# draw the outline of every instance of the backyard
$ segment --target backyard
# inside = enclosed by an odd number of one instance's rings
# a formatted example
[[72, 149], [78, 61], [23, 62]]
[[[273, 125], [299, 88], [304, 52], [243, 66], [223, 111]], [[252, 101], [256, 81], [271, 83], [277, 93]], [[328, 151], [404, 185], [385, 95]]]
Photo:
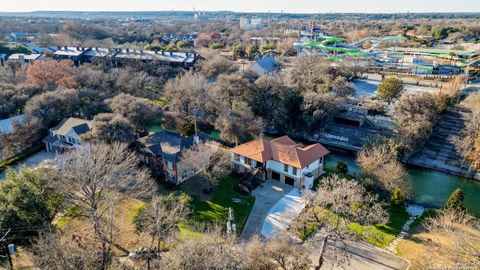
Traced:
[[[213, 192], [207, 200], [202, 194], [192, 194], [191, 190], [187, 187], [181, 187], [182, 191], [183, 191], [192, 197], [191, 205], [194, 212], [194, 221], [203, 222], [225, 222], [228, 214], [228, 208], [231, 207], [233, 211], [235, 223], [237, 227], [237, 233], [240, 234], [252, 209], [255, 199], [253, 196], [245, 196], [240, 194], [235, 191], [235, 186], [239, 183], [239, 179], [232, 176], [228, 176], [220, 180], [218, 184], [214, 188]], [[234, 202], [233, 199], [238, 199], [238, 203]], [[197, 190], [202, 190], [197, 188]]]

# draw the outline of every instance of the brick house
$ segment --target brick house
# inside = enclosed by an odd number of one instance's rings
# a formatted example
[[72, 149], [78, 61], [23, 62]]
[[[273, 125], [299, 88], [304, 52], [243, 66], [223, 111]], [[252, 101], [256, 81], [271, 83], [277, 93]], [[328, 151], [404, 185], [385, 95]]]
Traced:
[[181, 160], [182, 152], [200, 142], [205, 142], [209, 140], [208, 134], [201, 133], [187, 137], [182, 136], [176, 132], [165, 130], [163, 131], [157, 132], [141, 138], [137, 140], [138, 150], [138, 155], [141, 162], [145, 164], [157, 175], [164, 175], [166, 181], [171, 182], [178, 185], [195, 175], [196, 171], [188, 166], [188, 162]]

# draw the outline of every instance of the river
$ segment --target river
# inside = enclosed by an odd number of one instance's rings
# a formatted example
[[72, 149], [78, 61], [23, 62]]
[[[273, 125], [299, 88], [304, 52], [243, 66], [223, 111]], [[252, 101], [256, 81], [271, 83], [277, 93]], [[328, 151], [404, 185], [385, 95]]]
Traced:
[[[411, 197], [414, 202], [429, 207], [442, 207], [448, 197], [456, 188], [460, 187], [465, 194], [465, 200], [464, 205], [470, 213], [480, 217], [480, 181], [467, 179], [431, 170], [414, 167], [407, 167], [409, 185], [411, 190]], [[359, 174], [359, 169], [354, 157], [335, 153], [331, 153], [327, 157], [325, 165], [328, 167], [335, 167], [336, 163], [340, 160], [344, 161], [348, 166], [350, 174]]]

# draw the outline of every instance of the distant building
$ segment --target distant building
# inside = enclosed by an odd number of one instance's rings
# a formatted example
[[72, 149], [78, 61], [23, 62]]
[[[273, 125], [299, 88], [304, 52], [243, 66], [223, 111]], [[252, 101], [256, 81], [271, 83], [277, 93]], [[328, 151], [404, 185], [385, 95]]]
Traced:
[[22, 64], [27, 63], [31, 63], [44, 57], [42, 54], [22, 54], [16, 53], [18, 54], [13, 54], [9, 56], [7, 60], [10, 61], [14, 61]]
[[323, 174], [324, 162], [324, 157], [330, 152], [319, 143], [307, 146], [302, 145], [295, 142], [287, 136], [282, 137], [271, 140], [260, 138], [238, 146], [232, 149], [232, 165], [234, 170], [239, 173], [257, 171], [257, 176], [264, 180], [271, 179], [283, 182], [290, 185], [301, 188], [312, 188], [314, 179]]
[[117, 50], [113, 57], [113, 61], [116, 65], [120, 64], [127, 64], [130, 62], [142, 61], [145, 62], [152, 62], [169, 64], [173, 66], [188, 68], [192, 67], [197, 59], [196, 53], [182, 52], [148, 51], [123, 49], [121, 50]]
[[12, 42], [30, 42], [35, 39], [36, 35], [36, 34], [31, 33], [27, 33], [20, 31], [16, 31], [18, 32], [13, 32], [7, 35], [6, 38], [8, 40]]
[[156, 175], [164, 175], [166, 181], [173, 183], [177, 185], [196, 175], [196, 171], [190, 168], [186, 162], [181, 159], [183, 151], [189, 149], [197, 143], [201, 142], [205, 142], [209, 140], [208, 134], [202, 133], [186, 137], [184, 137], [177, 133], [172, 131], [164, 130], [139, 139], [137, 142], [139, 159], [151, 169]]
[[57, 47], [51, 46], [53, 47], [42, 47], [36, 44], [32, 43], [23, 43], [22, 46], [27, 47], [25, 48], [29, 49], [32, 54], [43, 54], [48, 52], [53, 53], [57, 50]]
[[60, 60], [64, 60], [68, 59], [73, 61], [75, 65], [79, 65], [86, 61], [84, 54], [90, 49], [88, 48], [81, 47], [79, 46], [75, 47], [63, 46], [58, 46], [57, 49], [53, 55], [54, 58]]
[[91, 131], [93, 125], [92, 121], [76, 118], [71, 117], [63, 119], [56, 127], [49, 129], [49, 135], [44, 138], [43, 142], [45, 143], [47, 152], [53, 151], [60, 152], [67, 149], [78, 148], [83, 144], [81, 137], [81, 135], [85, 134]]
[[270, 55], [265, 55], [264, 57], [254, 63], [249, 69], [253, 71], [254, 72], [259, 76], [274, 76], [277, 71], [278, 71], [280, 64], [275, 57], [276, 56]]
[[241, 17], [240, 20], [240, 28], [244, 30], [247, 30], [260, 29], [264, 27], [263, 21], [261, 18], [257, 18]]

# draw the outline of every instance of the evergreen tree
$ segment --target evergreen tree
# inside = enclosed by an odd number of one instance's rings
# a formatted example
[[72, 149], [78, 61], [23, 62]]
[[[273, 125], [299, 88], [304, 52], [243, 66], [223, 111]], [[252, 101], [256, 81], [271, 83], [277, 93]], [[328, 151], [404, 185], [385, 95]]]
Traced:
[[346, 163], [342, 161], [338, 161], [336, 167], [336, 173], [342, 175], [344, 175], [348, 173], [348, 167]]
[[457, 188], [449, 197], [445, 205], [445, 209], [454, 210], [464, 210], [463, 204], [465, 195], [463, 191], [459, 188]]

